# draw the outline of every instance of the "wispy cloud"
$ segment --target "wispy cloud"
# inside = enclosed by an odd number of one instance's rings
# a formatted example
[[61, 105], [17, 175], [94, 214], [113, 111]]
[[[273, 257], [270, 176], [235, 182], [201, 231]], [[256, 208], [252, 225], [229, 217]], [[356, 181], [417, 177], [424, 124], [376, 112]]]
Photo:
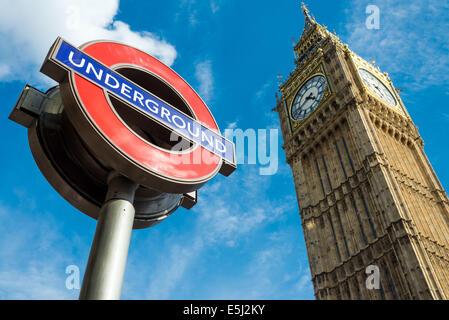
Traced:
[[0, 299], [76, 299], [80, 291], [68, 290], [65, 286], [66, 275], [65, 270], [68, 265], [81, 263], [78, 257], [73, 256], [74, 246], [81, 245], [86, 249], [88, 244], [73, 240], [60, 232], [62, 224], [54, 219], [52, 215], [46, 212], [42, 212], [34, 207], [34, 199], [22, 192], [18, 194], [19, 199], [23, 199], [18, 207], [11, 207], [0, 203]]
[[[342, 38], [352, 49], [366, 59], [373, 58], [382, 69], [388, 71], [394, 80], [395, 76], [405, 79], [402, 85], [413, 90], [449, 82], [449, 38], [446, 33], [449, 28], [449, 5], [448, 1], [432, 0], [423, 2], [395, 1], [379, 0], [377, 1], [353, 1], [347, 6], [346, 15], [350, 17], [346, 27], [346, 36]], [[380, 12], [380, 30], [366, 28], [365, 20], [368, 16], [365, 12], [366, 6], [370, 4], [378, 5]]]
[[[36, 1], [20, 0], [4, 0], [2, 4], [2, 9], [0, 13], [0, 80], [5, 81], [31, 79], [45, 81], [42, 75], [38, 79], [34, 78], [50, 46], [57, 36], [62, 36], [68, 41], [76, 45], [80, 45], [88, 41], [99, 39], [104, 39], [120, 41], [136, 47], [155, 56], [165, 63], [171, 65], [176, 57], [176, 51], [173, 46], [157, 36], [147, 31], [133, 31], [127, 23], [115, 19], [119, 6], [119, 0], [100, 0], [96, 1], [84, 0], [69, 0], [65, 1], [53, 0], [48, 0], [44, 3]], [[7, 65], [13, 72], [8, 71]]]
[[213, 95], [214, 82], [213, 77], [212, 68], [212, 64], [210, 60], [206, 60], [196, 64], [195, 69], [195, 77], [198, 82], [198, 90], [201, 97], [206, 101], [210, 101]]
[[[248, 270], [248, 274], [257, 274], [258, 284], [254, 285], [250, 290], [252, 298], [255, 299], [262, 298], [264, 294], [268, 293], [273, 294], [277, 286], [276, 282], [280, 280], [273, 276], [273, 275], [283, 263], [284, 256], [291, 253], [291, 247], [287, 244], [281, 244], [275, 242], [275, 244], [261, 250], [254, 254], [251, 266]], [[290, 278], [283, 277], [281, 281], [290, 281]]]
[[189, 23], [192, 26], [196, 26], [198, 22], [198, 17], [197, 19], [198, 11], [198, 5], [196, 4], [196, 0], [182, 0], [180, 3], [181, 10], [185, 13], [187, 14]]
[[0, 64], [0, 79], [5, 77], [6, 76], [10, 74], [10, 67], [8, 65], [4, 64]]
[[[256, 250], [248, 254], [248, 262], [244, 267], [242, 273], [228, 282], [217, 283], [212, 294], [213, 299], [303, 299], [310, 295], [313, 291], [309, 269], [307, 264], [303, 264], [304, 257], [299, 257], [295, 240], [298, 230], [294, 228], [288, 227], [281, 230], [282, 231], [268, 233]], [[296, 259], [296, 263], [291, 262]]]
[[210, 5], [212, 13], [214, 13], [214, 14], [220, 10], [221, 2], [223, 1], [219, 0], [211, 0]]
[[194, 28], [204, 21], [204, 17], [210, 16], [211, 13], [216, 14], [220, 9], [223, 3], [222, 0], [199, 1], [195, 0], [183, 0], [179, 2], [179, 10], [176, 15], [176, 20], [179, 20], [182, 16], [182, 18], [186, 18], [190, 26]]
[[262, 85], [258, 91], [254, 94], [253, 103], [257, 103], [266, 96], [268, 92], [271, 93], [276, 91], [274, 90], [270, 90], [274, 88], [270, 88], [273, 84], [273, 82], [271, 81], [267, 81]]
[[168, 252], [166, 259], [162, 259], [162, 263], [157, 266], [150, 277], [149, 286], [145, 293], [147, 299], [168, 299], [172, 296], [173, 292], [182, 280], [189, 268], [195, 261], [198, 257], [203, 249], [204, 244], [201, 238], [197, 237], [187, 244], [176, 243], [171, 246]]
[[237, 128], [238, 122], [238, 120], [231, 122], [227, 124], [226, 129], [233, 129]]
[[[231, 250], [235, 254], [243, 250], [248, 256], [237, 269], [240, 271], [232, 277], [224, 279], [218, 274], [207, 272], [208, 279], [215, 279], [213, 283], [209, 283], [203, 294], [195, 298], [203, 299], [264, 298], [301, 296], [301, 292], [297, 284], [308, 270], [298, 265], [290, 265], [292, 277], [288, 279], [284, 278], [284, 262], [293, 256], [299, 260], [299, 256], [303, 251], [298, 250], [297, 238], [300, 227], [274, 232], [270, 229], [283, 223], [289, 214], [296, 212], [296, 200], [290, 195], [275, 199], [269, 197], [271, 184], [269, 177], [258, 175], [257, 167], [243, 166], [238, 171], [225, 180], [217, 178], [199, 191], [199, 203], [189, 213], [190, 219], [195, 219], [190, 230], [170, 236], [158, 250], [166, 253], [151, 263], [151, 273], [146, 276], [138, 275], [138, 280], [131, 275], [127, 279], [134, 289], [131, 295], [129, 285], [127, 291], [132, 298], [137, 291], [145, 293], [140, 298], [163, 299], [183, 298], [182, 290], [198, 275], [198, 271], [211, 253], [218, 254]], [[261, 233], [266, 235], [266, 245], [256, 247], [254, 251], [245, 247], [257, 240]], [[142, 262], [134, 258], [127, 269], [143, 270], [148, 260]], [[291, 283], [292, 293], [279, 292], [278, 283]], [[265, 287], [260, 284], [262, 275], [270, 285]], [[236, 185], [240, 186], [238, 200], [235, 199]], [[208, 260], [208, 265], [214, 264]]]

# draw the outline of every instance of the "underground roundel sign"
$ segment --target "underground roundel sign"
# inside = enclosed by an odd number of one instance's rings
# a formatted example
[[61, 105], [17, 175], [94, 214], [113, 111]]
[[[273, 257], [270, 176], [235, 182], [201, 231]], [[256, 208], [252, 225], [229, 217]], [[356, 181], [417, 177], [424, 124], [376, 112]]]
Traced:
[[66, 113], [80, 136], [97, 159], [111, 170], [115, 170], [142, 185], [165, 192], [176, 193], [195, 191], [219, 172], [227, 176], [236, 169], [234, 144], [221, 135], [218, 127], [209, 109], [195, 91], [174, 71], [152, 56], [128, 45], [110, 41], [94, 41], [77, 48], [59, 37], [51, 48], [41, 69], [43, 73], [60, 83], [60, 90]]

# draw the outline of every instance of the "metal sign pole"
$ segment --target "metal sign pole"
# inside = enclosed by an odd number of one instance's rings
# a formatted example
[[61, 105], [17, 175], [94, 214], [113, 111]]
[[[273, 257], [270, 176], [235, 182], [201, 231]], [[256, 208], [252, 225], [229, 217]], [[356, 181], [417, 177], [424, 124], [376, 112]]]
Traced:
[[[197, 190], [219, 173], [228, 177], [237, 167], [234, 144], [222, 135], [210, 110], [194, 90], [173, 70], [147, 53], [127, 45], [107, 40], [89, 42], [79, 48], [58, 37], [50, 49], [40, 71], [58, 82], [57, 86], [44, 93], [27, 85], [20, 96], [9, 118], [28, 128], [29, 143], [34, 159], [50, 184], [70, 203], [84, 213], [98, 220], [84, 277], [79, 299], [103, 300], [120, 298], [132, 229], [150, 227], [164, 220], [180, 206], [189, 209], [197, 203]], [[167, 132], [174, 133], [187, 142], [199, 146], [176, 151], [171, 146]], [[113, 66], [126, 64], [127, 76], [116, 71]], [[205, 151], [209, 160], [198, 163], [191, 159], [202, 159]], [[152, 82], [156, 84], [149, 91], [144, 84]], [[112, 172], [106, 179], [105, 167]], [[108, 190], [104, 199], [105, 184]], [[139, 197], [134, 202], [136, 191]]]
[[137, 184], [122, 176], [116, 173], [112, 173], [109, 177], [108, 182], [108, 192], [104, 203], [101, 209], [85, 273], [79, 298], [81, 300], [115, 300], [120, 298], [128, 251], [135, 214], [135, 210], [133, 205], [135, 192], [138, 186]]

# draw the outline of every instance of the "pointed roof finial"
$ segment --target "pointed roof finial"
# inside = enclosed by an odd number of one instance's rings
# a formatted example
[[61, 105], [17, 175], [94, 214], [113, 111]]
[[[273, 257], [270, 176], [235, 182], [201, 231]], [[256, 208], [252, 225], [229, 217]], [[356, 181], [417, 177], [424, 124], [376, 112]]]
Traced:
[[305, 6], [304, 2], [301, 2], [301, 8], [304, 10], [302, 11], [305, 16], [306, 20], [313, 21], [315, 21], [314, 17], [312, 16], [314, 15], [310, 15], [310, 12], [306, 5]]
[[316, 24], [315, 18], [310, 14], [309, 10], [303, 1], [301, 4], [302, 11], [305, 16], [305, 24], [304, 31], [308, 31], [312, 26]]
[[306, 18], [306, 20], [308, 19], [310, 21], [315, 21], [315, 18], [312, 13], [311, 15], [310, 12], [306, 5], [305, 6], [304, 2], [301, 2], [301, 7], [303, 11], [302, 11]]
[[309, 11], [305, 4], [304, 3], [303, 1], [301, 4], [302, 10], [303, 8], [303, 13], [307, 16], [309, 16]]
[[278, 82], [278, 86], [281, 86], [283, 78], [279, 72], [277, 76]]

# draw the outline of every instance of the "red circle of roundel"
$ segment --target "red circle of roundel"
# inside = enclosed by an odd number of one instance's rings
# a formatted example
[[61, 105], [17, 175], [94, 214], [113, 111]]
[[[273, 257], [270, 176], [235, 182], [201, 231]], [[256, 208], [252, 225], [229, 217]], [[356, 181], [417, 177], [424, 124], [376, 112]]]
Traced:
[[[183, 181], [195, 181], [211, 177], [217, 172], [221, 164], [221, 158], [200, 146], [186, 153], [177, 155], [176, 161], [170, 152], [156, 147], [144, 141], [128, 128], [116, 114], [110, 106], [103, 89], [76, 74], [74, 74], [74, 82], [80, 99], [86, 111], [97, 127], [109, 141], [113, 143], [124, 154], [151, 171], [168, 178]], [[133, 65], [144, 68], [160, 77], [178, 91], [194, 112], [198, 121], [215, 132], [220, 133], [217, 125], [208, 108], [194, 90], [176, 73], [172, 69], [148, 54], [129, 46], [114, 42], [92, 42], [81, 48], [86, 53], [109, 67], [119, 64]], [[206, 153], [209, 161], [203, 161], [199, 164], [192, 163], [192, 159], [202, 159], [202, 153]]]

